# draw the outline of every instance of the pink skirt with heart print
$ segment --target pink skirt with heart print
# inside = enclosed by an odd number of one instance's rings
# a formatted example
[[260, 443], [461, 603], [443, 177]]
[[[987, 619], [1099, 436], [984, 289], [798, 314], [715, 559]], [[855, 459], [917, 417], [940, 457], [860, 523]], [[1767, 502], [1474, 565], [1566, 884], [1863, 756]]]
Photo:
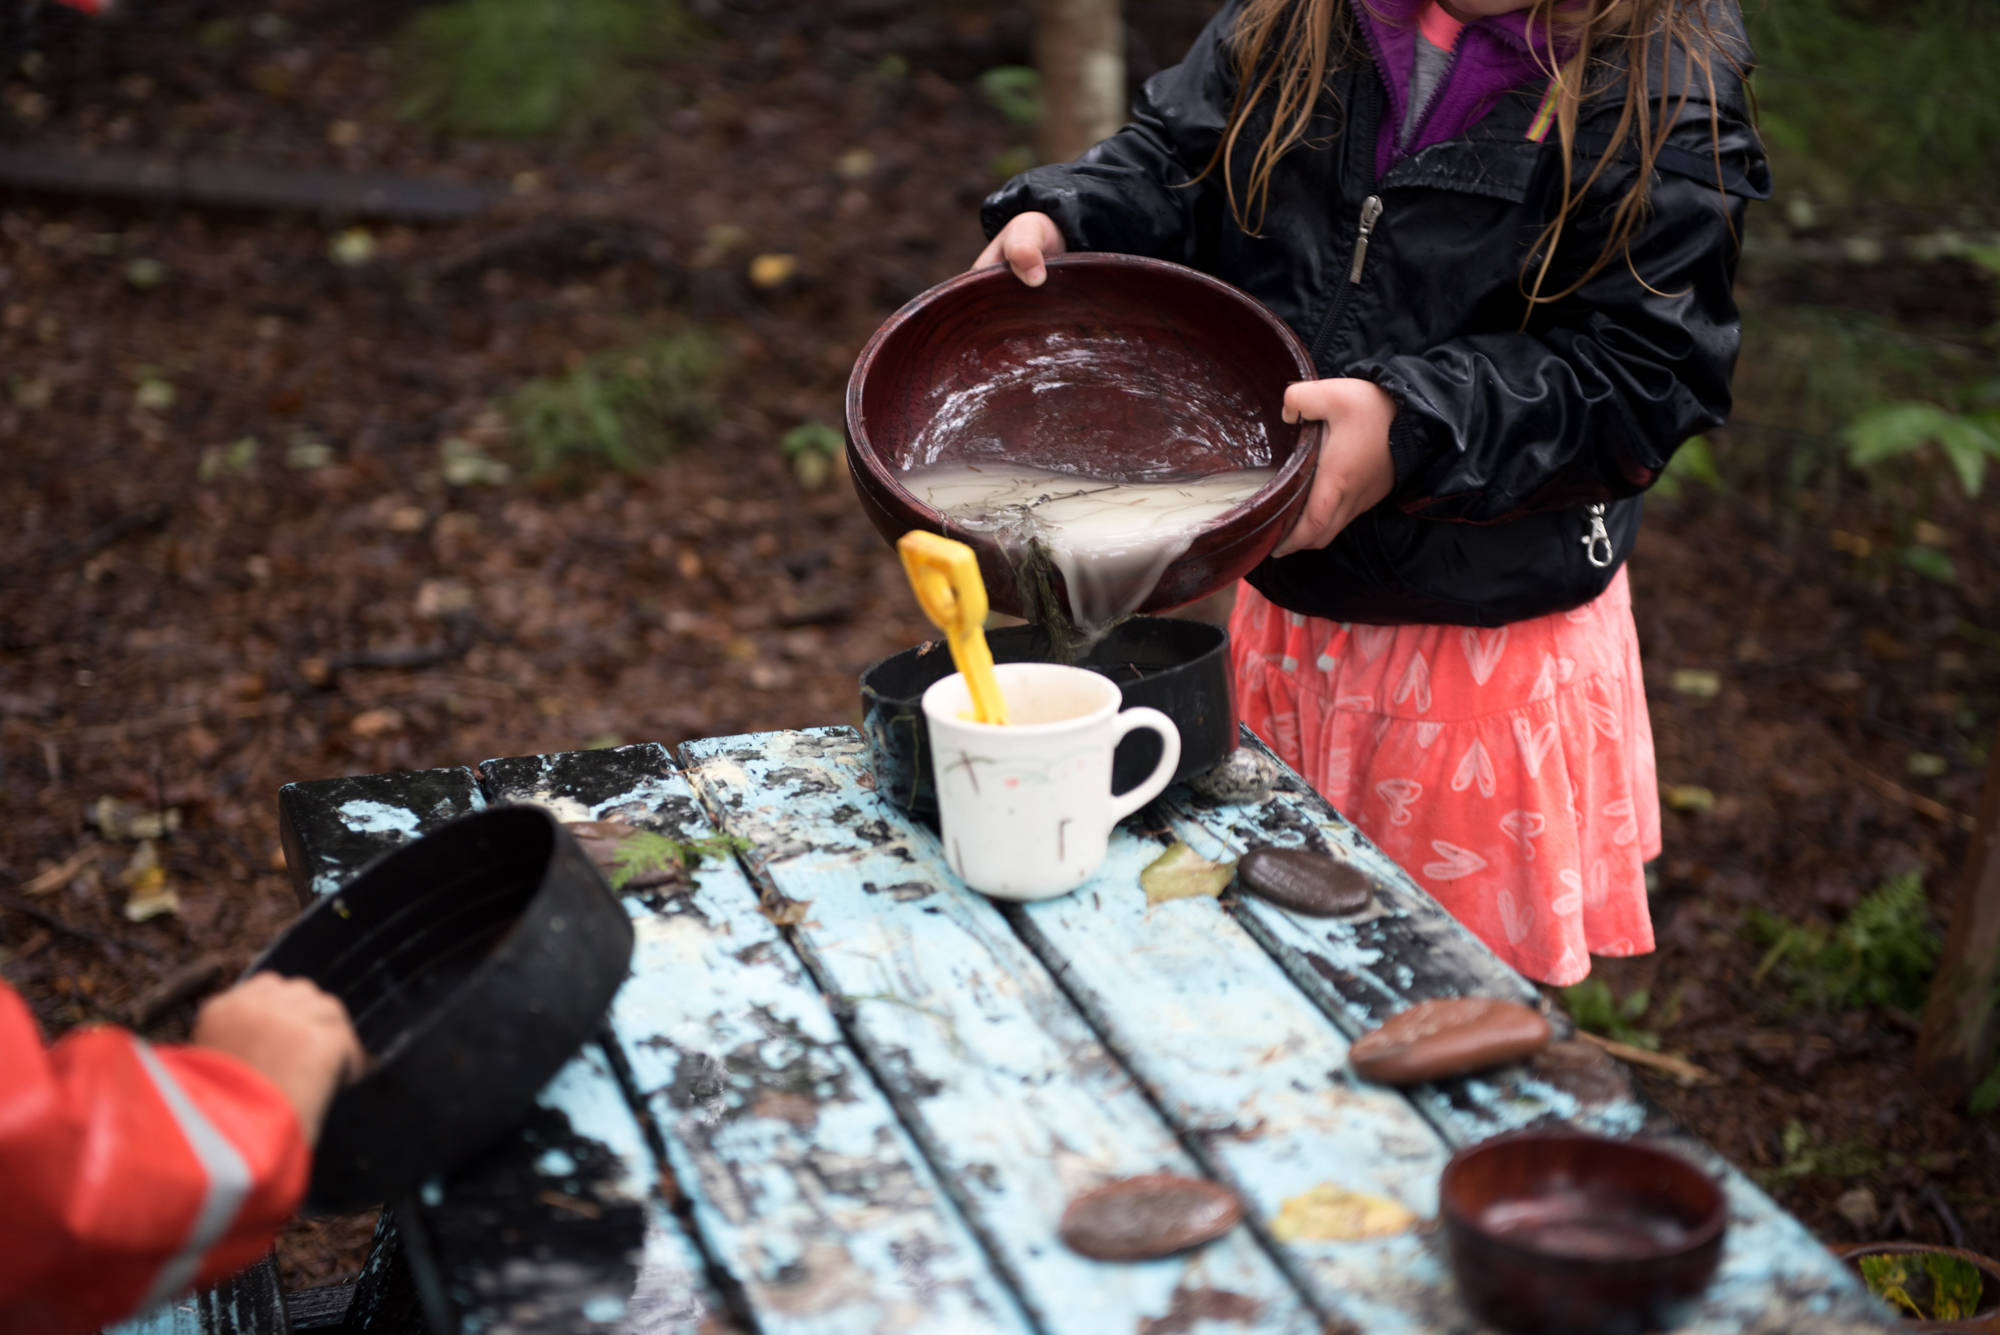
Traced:
[[1509, 964], [1533, 980], [1564, 987], [1588, 975], [1590, 955], [1627, 956], [1654, 948], [1642, 863], [1659, 854], [1661, 837], [1654, 753], [1626, 575], [1622, 568], [1604, 594], [1581, 608], [1496, 628], [1349, 625], [1288, 613], [1242, 584], [1229, 627], [1236, 699], [1241, 718], [1343, 814]]

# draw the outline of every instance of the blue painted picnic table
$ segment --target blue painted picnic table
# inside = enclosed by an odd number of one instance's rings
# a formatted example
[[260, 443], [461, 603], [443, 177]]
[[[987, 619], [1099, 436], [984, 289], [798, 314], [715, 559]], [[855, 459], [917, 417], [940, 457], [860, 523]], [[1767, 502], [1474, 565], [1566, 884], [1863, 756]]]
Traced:
[[[1222, 806], [1177, 786], [1120, 828], [1101, 872], [1074, 895], [1029, 905], [998, 904], [965, 889], [947, 867], [934, 832], [876, 795], [860, 735], [831, 728], [481, 762], [472, 767], [294, 783], [281, 794], [285, 847], [302, 893], [331, 892], [376, 854], [454, 816], [492, 803], [539, 802], [566, 820], [619, 820], [684, 841], [734, 837], [681, 884], [626, 894], [637, 937], [632, 970], [600, 1034], [550, 1085], [517, 1138], [392, 1210], [431, 1327], [462, 1332], [1035, 1332], [1051, 1335], [1477, 1331], [1453, 1285], [1435, 1227], [1360, 1241], [1282, 1241], [1271, 1226], [1285, 1201], [1323, 1183], [1391, 1199], [1432, 1220], [1439, 1172], [1455, 1147], [1528, 1125], [1555, 1123], [1666, 1143], [1724, 1181], [1732, 1218], [1716, 1282], [1678, 1329], [1691, 1334], [1893, 1329], [1894, 1321], [1802, 1227], [1741, 1174], [1636, 1096], [1623, 1069], [1589, 1044], [1564, 1040], [1531, 1064], [1399, 1092], [1358, 1081], [1345, 1060], [1351, 1039], [1412, 1002], [1438, 996], [1540, 997], [1287, 769], [1269, 802]], [[1244, 1201], [1247, 1224], [1199, 1251], [1138, 1265], [1094, 1262], [1067, 1250], [1055, 1232], [1066, 1201], [1108, 1179], [1165, 1169], [1225, 1182]], [[1149, 906], [1137, 876], [1174, 839], [1217, 861], [1260, 843], [1316, 846], [1367, 871], [1376, 904], [1353, 919], [1304, 919], [1250, 898], [1191, 898]]]

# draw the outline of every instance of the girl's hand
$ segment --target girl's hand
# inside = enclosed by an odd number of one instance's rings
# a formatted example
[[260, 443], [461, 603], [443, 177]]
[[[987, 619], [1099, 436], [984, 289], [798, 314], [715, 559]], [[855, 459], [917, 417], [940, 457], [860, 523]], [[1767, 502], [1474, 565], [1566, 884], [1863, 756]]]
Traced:
[[341, 1001], [306, 980], [261, 972], [207, 1001], [198, 1012], [191, 1035], [193, 1044], [227, 1053], [259, 1071], [277, 1087], [295, 1111], [308, 1146], [314, 1146], [328, 1105], [337, 1089], [361, 1074], [368, 1060]]
[[1358, 515], [1387, 497], [1394, 483], [1394, 468], [1388, 444], [1388, 429], [1397, 412], [1397, 402], [1373, 382], [1349, 377], [1296, 382], [1286, 390], [1282, 415], [1287, 424], [1311, 419], [1325, 423], [1315, 474], [1298, 520], [1273, 551], [1273, 557], [1326, 546]]
[[1018, 278], [1030, 287], [1040, 286], [1046, 279], [1045, 257], [1066, 253], [1066, 243], [1054, 221], [1046, 214], [1032, 211], [1020, 214], [1011, 219], [982, 251], [971, 267], [978, 268], [1004, 261]]

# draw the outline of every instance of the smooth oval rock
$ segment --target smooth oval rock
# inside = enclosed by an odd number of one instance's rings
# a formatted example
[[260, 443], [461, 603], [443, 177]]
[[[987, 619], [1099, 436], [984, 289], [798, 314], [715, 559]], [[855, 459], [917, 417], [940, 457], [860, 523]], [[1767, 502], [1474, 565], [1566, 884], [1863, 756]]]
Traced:
[[1547, 1046], [1552, 1036], [1549, 1021], [1537, 1010], [1516, 1002], [1490, 998], [1449, 998], [1423, 1001], [1398, 1014], [1355, 1041], [1350, 1050], [1350, 1064], [1358, 1075], [1377, 1084], [1400, 1085], [1430, 1081], [1482, 1070], [1530, 1057]]
[[1360, 869], [1314, 850], [1263, 845], [1247, 850], [1238, 861], [1236, 875], [1238, 889], [1285, 909], [1310, 916], [1335, 916], [1357, 912], [1370, 902], [1374, 888], [1370, 879]]
[[1213, 1181], [1162, 1172], [1116, 1180], [1077, 1197], [1065, 1208], [1058, 1234], [1069, 1248], [1092, 1259], [1119, 1261], [1155, 1259], [1193, 1248], [1222, 1236], [1242, 1220], [1241, 1204], [1232, 1192]]

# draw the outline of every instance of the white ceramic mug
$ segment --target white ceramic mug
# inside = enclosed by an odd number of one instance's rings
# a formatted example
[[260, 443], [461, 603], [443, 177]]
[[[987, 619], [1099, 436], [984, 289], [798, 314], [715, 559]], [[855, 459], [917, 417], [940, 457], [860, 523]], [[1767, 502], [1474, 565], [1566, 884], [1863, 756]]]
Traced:
[[[1118, 821], [1155, 797], [1169, 782], [1179, 762], [1180, 738], [1173, 721], [1157, 710], [1140, 706], [1120, 712], [1121, 691], [1109, 678], [1087, 669], [1044, 663], [1008, 663], [994, 669], [1011, 721], [1003, 726], [973, 721], [970, 692], [962, 675], [956, 673], [931, 685], [923, 695], [944, 851], [951, 866], [969, 886], [991, 896], [1017, 900], [1044, 899], [1067, 893], [1087, 881], [1105, 857], [1110, 833]], [[1140, 727], [1160, 734], [1163, 754], [1150, 776], [1123, 794], [1111, 792], [1112, 755], [1120, 738]]]

